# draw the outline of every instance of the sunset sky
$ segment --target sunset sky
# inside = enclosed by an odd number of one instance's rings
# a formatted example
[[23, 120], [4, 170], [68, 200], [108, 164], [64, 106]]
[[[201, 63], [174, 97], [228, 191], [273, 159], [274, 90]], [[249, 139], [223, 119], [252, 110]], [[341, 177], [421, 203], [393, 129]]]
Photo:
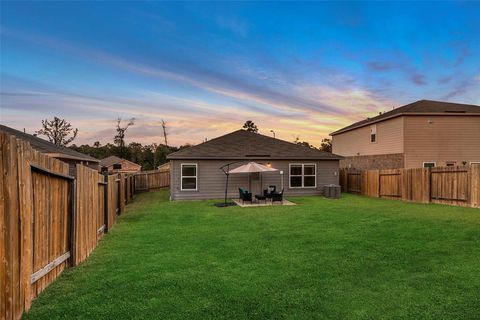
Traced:
[[480, 2], [328, 3], [180, 3], [1, 2], [0, 25], [1, 47], [1, 98], [0, 123], [29, 132], [40, 129], [41, 119], [58, 116], [69, 120], [80, 132], [76, 143], [112, 142], [116, 117], [137, 118], [136, 123], [127, 134], [127, 142], [136, 141], [143, 143], [162, 142], [161, 118], [168, 122], [171, 144], [196, 143], [239, 129], [246, 120], [254, 120], [263, 135], [275, 131], [278, 138], [290, 141], [296, 136], [317, 146], [328, 133], [366, 117], [421, 99], [443, 100], [464, 103], [480, 104]]

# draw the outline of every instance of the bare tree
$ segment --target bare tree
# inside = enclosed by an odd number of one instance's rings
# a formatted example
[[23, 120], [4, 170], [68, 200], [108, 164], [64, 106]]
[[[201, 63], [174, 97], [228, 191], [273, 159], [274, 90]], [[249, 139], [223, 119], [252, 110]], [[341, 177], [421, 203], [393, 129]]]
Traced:
[[117, 133], [114, 138], [114, 143], [118, 145], [118, 146], [122, 148], [125, 147], [125, 134], [127, 130], [130, 126], [134, 125], [135, 118], [133, 118], [129, 119], [129, 121], [126, 125], [122, 127], [121, 124], [122, 120], [119, 116], [117, 119], [116, 131]]
[[169, 147], [168, 146], [167, 135], [168, 135], [167, 130], [167, 124], [162, 118], [162, 126], [164, 138], [165, 144], [165, 146]]
[[128, 150], [125, 146], [125, 134], [127, 130], [130, 126], [134, 125], [135, 118], [131, 118], [126, 125], [122, 126], [122, 120], [119, 116], [117, 119], [116, 131], [117, 133], [114, 137], [114, 142], [118, 147], [118, 151], [117, 155], [122, 158], [127, 158], [128, 154]]
[[[37, 135], [43, 135], [47, 137], [49, 141], [57, 145], [62, 146], [66, 146], [73, 141], [76, 137], [78, 133], [78, 128], [73, 128], [71, 124], [64, 119], [61, 119], [55, 116], [53, 120], [47, 120], [49, 119], [42, 120], [43, 129], [39, 130], [34, 133]], [[73, 135], [69, 137], [70, 134], [74, 134]]]

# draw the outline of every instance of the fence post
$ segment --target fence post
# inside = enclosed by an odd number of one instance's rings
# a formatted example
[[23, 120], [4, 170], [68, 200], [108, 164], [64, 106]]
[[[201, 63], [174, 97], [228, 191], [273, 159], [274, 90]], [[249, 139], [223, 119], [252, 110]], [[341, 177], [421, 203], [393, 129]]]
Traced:
[[106, 183], [104, 186], [104, 226], [105, 224], [104, 232], [106, 233], [108, 232], [109, 220], [109, 206], [108, 199], [109, 188], [108, 179], [108, 172], [104, 172], [103, 177], [104, 175], [104, 182]]
[[121, 187], [122, 183], [121, 182], [121, 174], [119, 173], [117, 173], [117, 179], [115, 180], [118, 180], [117, 197], [118, 215], [121, 215], [122, 212], [121, 207], [121, 191], [122, 193]]
[[[70, 182], [70, 209], [71, 213], [70, 228], [70, 242], [71, 262], [71, 266], [73, 267], [77, 265], [76, 252], [76, 198], [77, 194], [76, 183], [76, 178]], [[78, 164], [77, 166], [77, 172], [78, 170]]]

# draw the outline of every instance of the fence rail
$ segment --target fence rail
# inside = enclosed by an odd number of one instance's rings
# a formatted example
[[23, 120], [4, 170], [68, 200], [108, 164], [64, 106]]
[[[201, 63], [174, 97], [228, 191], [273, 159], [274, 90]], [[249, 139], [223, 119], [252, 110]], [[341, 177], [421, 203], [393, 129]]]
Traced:
[[342, 169], [340, 172], [340, 183], [344, 192], [356, 193], [373, 197], [378, 197], [425, 203], [437, 203], [461, 206], [480, 207], [480, 164], [473, 164], [469, 166], [455, 167], [445, 167], [402, 169], [372, 170], [356, 171], [358, 170]]
[[155, 189], [168, 187], [170, 184], [170, 171], [145, 171], [147, 172], [142, 172], [135, 174], [134, 179], [134, 184], [135, 192], [142, 191], [147, 191], [151, 189]]
[[30, 308], [32, 299], [42, 292], [66, 268], [81, 262], [91, 253], [104, 233], [113, 227], [117, 216], [123, 212], [125, 205], [133, 198], [134, 180], [133, 175], [119, 174], [105, 176], [90, 168], [80, 165], [76, 167], [75, 177], [69, 176], [69, 169], [66, 163], [47, 156], [32, 149], [28, 143], [5, 133], [0, 132], [0, 285], [0, 319], [19, 319], [23, 312]]

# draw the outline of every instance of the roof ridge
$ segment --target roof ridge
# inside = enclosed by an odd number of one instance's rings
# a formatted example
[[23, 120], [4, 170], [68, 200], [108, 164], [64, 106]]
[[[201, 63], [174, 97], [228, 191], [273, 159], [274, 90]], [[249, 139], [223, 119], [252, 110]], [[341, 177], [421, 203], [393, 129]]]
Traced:
[[306, 159], [335, 160], [342, 159], [337, 155], [317, 149], [276, 138], [260, 133], [256, 133], [240, 129], [215, 138], [207, 142], [194, 146], [180, 150], [167, 156], [168, 159], [260, 159]]

